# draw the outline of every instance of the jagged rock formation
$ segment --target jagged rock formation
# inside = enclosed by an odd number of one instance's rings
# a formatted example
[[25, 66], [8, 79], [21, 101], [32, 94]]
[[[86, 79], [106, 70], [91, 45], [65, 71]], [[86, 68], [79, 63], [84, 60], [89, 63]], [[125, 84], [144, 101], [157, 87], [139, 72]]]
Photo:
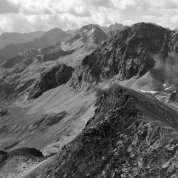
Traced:
[[11, 32], [13, 33], [8, 32], [10, 33], [2, 33], [0, 36], [0, 50], [4, 48], [6, 46], [10, 44], [16, 44], [25, 43], [29, 41], [32, 41], [37, 38], [41, 38], [45, 33], [44, 31], [35, 31], [37, 32], [23, 33], [19, 33], [13, 32], [15, 33]]
[[[166, 73], [169, 77], [173, 72], [176, 76], [176, 70], [169, 70], [170, 66], [174, 67], [173, 63], [174, 58], [166, 61], [166, 59], [171, 51], [176, 53], [177, 45], [177, 32], [171, 31], [155, 25], [151, 24], [142, 23], [138, 23], [118, 33], [116, 37], [111, 38], [106, 41], [90, 55], [85, 58], [82, 63], [75, 72], [71, 84], [76, 88], [80, 87], [84, 83], [96, 83], [108, 80], [109, 79], [115, 78], [119, 81], [127, 80], [134, 77], [137, 79], [141, 77], [150, 71], [151, 73], [151, 77], [163, 84], [164, 80], [168, 80], [167, 82], [173, 83], [175, 81], [171, 81], [171, 77], [168, 79], [166, 77]], [[154, 68], [156, 64], [156, 62], [150, 54], [157, 54], [159, 53], [162, 57], [161, 62], [164, 66], [159, 66], [152, 71], [150, 70]], [[174, 63], [177, 63], [176, 60]]]
[[56, 43], [60, 40], [64, 38], [69, 36], [70, 35], [66, 33], [60, 29], [53, 29], [47, 32], [40, 38], [35, 39], [35, 40], [24, 43], [18, 44], [10, 44], [6, 46], [6, 47], [1, 50], [0, 51], [0, 64], [7, 60], [8, 59], [13, 57], [17, 55], [18, 53], [23, 52], [27, 50], [36, 50], [40, 48], [44, 48], [52, 45]]
[[158, 101], [137, 92], [121, 87], [113, 87], [100, 96], [97, 101], [96, 104], [95, 116], [89, 120], [86, 127], [80, 135], [75, 140], [68, 144], [58, 156], [58, 157], [44, 173], [44, 171], [40, 173], [41, 177], [50, 178], [60, 177], [63, 178], [86, 177], [90, 178], [119, 177], [131, 178], [140, 177], [150, 177], [155, 178], [159, 177], [163, 178], [172, 177], [176, 178], [178, 175], [178, 157], [178, 139], [176, 138], [178, 134], [177, 130], [178, 126], [177, 117], [178, 116], [177, 112]]
[[40, 96], [46, 91], [56, 87], [62, 85], [66, 83], [70, 80], [71, 77], [73, 72], [73, 68], [71, 67], [69, 67], [63, 64], [59, 64], [49, 69], [43, 73], [41, 75], [37, 82], [36, 82], [34, 86], [31, 90], [29, 96], [29, 98], [36, 98]]

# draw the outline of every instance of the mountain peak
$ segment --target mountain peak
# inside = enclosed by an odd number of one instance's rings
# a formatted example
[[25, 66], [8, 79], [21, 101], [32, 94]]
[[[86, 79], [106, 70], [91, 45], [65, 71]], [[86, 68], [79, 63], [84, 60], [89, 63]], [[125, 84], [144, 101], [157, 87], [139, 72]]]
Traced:
[[147, 31], [152, 32], [152, 30], [155, 30], [160, 31], [158, 30], [170, 31], [168, 29], [164, 28], [163, 27], [153, 23], [149, 23], [141, 22], [142, 23], [137, 23], [131, 26], [130, 28], [132, 28], [134, 30], [139, 31], [137, 30], [142, 31]]
[[79, 31], [80, 34], [83, 35], [89, 35], [95, 32], [103, 33], [104, 35], [104, 33], [98, 26], [93, 24], [88, 24], [90, 25], [83, 26]]

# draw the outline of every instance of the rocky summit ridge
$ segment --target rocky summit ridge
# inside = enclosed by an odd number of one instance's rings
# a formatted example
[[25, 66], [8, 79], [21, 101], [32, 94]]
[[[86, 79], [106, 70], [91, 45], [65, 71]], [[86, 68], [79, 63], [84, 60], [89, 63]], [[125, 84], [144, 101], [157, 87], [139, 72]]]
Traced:
[[103, 95], [99, 96], [95, 105], [95, 115], [89, 120], [81, 134], [75, 138], [72, 142], [65, 146], [50, 166], [48, 165], [48, 169], [36, 175], [45, 178], [63, 177], [70, 178], [79, 177], [98, 178], [111, 177], [115, 178], [122, 177], [128, 178], [143, 177], [160, 177], [164, 178], [169, 177], [177, 178], [178, 174], [177, 170], [178, 166], [177, 162], [178, 148], [177, 130], [178, 126], [177, 118], [178, 114], [176, 111], [163, 104], [159, 101], [143, 94], [118, 86], [113, 85], [110, 89], [106, 90]]

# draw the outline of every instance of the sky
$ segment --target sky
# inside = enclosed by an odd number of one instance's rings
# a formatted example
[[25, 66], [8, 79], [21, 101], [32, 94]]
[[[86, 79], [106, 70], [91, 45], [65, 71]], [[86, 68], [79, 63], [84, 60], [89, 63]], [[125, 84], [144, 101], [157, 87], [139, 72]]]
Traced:
[[45, 31], [49, 30], [53, 28], [60, 28], [64, 30], [71, 29], [76, 29], [88, 24], [97, 24], [105, 26], [116, 23], [120, 23], [124, 25], [131, 25], [135, 23], [142, 22], [148, 22], [155, 23], [164, 27], [168, 28], [173, 29], [178, 27], [178, 0], [0, 0], [0, 34], [4, 32], [17, 32], [24, 33], [34, 31]]

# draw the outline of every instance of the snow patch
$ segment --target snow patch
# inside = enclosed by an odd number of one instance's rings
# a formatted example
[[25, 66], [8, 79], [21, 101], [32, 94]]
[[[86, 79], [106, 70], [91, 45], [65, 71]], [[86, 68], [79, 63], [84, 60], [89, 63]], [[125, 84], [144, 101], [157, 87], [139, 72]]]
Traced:
[[148, 93], [153, 94], [160, 92], [158, 91], [150, 91], [140, 90], [140, 92], [144, 93]]

